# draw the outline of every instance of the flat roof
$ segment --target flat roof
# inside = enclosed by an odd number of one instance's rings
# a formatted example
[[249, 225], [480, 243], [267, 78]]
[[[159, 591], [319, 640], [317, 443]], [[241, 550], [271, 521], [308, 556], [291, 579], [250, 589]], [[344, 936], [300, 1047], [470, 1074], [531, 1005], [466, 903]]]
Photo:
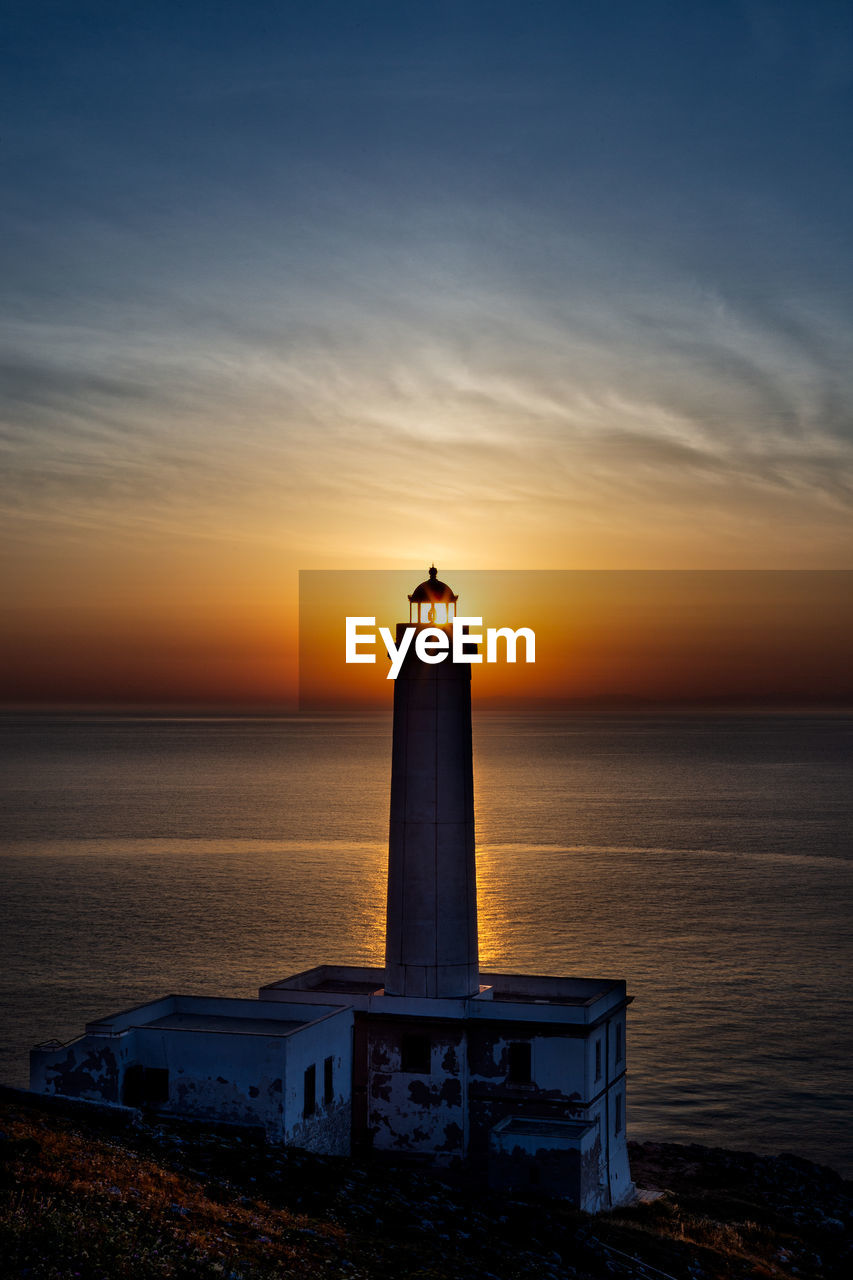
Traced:
[[352, 994], [375, 994], [384, 991], [381, 981], [379, 984], [371, 980], [343, 979], [327, 978], [310, 987], [310, 990], [321, 993]]
[[192, 1031], [223, 1032], [230, 1034], [246, 1034], [270, 1036], [282, 1036], [291, 1034], [294, 1030], [305, 1026], [307, 1020], [262, 1018], [208, 1014], [193, 1012], [176, 1012], [168, 1014], [144, 1024], [144, 1029], [157, 1028]]
[[234, 1034], [287, 1036], [296, 1029], [334, 1016], [353, 1017], [347, 1005], [321, 998], [306, 1003], [304, 999], [291, 1001], [185, 995], [172, 993], [159, 999], [86, 1024], [86, 1034], [112, 1036], [157, 1026], [163, 1029], [213, 1031]]
[[538, 992], [519, 990], [506, 991], [496, 986], [493, 991], [493, 1001], [501, 1002], [548, 1005], [561, 1005], [584, 1006], [592, 1004], [602, 996], [608, 993], [613, 987], [613, 983], [606, 983], [592, 993], [576, 994], [555, 994], [543, 995]]

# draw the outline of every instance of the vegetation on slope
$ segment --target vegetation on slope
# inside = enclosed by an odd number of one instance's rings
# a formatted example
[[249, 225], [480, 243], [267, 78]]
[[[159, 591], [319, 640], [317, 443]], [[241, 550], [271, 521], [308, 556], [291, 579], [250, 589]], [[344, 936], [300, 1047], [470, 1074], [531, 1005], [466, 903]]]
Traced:
[[110, 1128], [109, 1116], [58, 1110], [20, 1097], [0, 1103], [0, 1274], [32, 1280], [266, 1280], [273, 1277], [343, 1277], [354, 1280], [561, 1280], [565, 1277], [629, 1276], [681, 1280], [790, 1276], [844, 1280], [853, 1272], [851, 1186], [833, 1173], [793, 1157], [765, 1158], [726, 1151], [652, 1144], [632, 1145], [632, 1173], [638, 1185], [665, 1192], [656, 1200], [591, 1219], [555, 1201], [509, 1199], [464, 1180], [446, 1181], [422, 1172], [276, 1150], [234, 1134], [155, 1123]]

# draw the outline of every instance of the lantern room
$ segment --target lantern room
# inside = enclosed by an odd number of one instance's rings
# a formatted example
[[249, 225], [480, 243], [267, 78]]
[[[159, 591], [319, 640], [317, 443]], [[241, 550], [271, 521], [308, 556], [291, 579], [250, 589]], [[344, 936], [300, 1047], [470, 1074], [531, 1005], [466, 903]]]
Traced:
[[409, 622], [413, 624], [436, 625], [445, 625], [451, 623], [455, 615], [458, 596], [453, 593], [448, 585], [437, 578], [437, 570], [434, 565], [429, 568], [429, 578], [418, 585], [413, 593], [408, 596], [410, 607]]

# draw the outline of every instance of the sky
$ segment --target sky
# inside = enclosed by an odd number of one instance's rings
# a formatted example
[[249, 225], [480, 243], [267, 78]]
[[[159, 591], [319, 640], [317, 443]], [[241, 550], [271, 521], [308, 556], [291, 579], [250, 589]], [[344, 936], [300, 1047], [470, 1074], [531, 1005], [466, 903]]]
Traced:
[[412, 568], [414, 585], [431, 561], [474, 569], [835, 569], [851, 567], [853, 263], [853, 11], [847, 3], [621, 0], [508, 3], [330, 0], [231, 3], [10, 3], [3, 18], [0, 369], [0, 566], [5, 584], [0, 697], [7, 705], [287, 702], [296, 695], [298, 571]]

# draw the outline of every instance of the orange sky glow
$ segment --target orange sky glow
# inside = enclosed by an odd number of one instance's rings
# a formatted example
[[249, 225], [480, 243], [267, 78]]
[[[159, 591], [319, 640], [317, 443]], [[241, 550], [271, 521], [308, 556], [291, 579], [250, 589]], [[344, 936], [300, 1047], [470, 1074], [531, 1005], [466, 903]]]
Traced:
[[[482, 617], [484, 626], [532, 627], [537, 637], [536, 663], [480, 663], [473, 667], [477, 706], [491, 710], [540, 711], [581, 704], [613, 706], [707, 703], [746, 705], [843, 702], [851, 696], [845, 641], [853, 621], [853, 575], [842, 572], [540, 571], [448, 571], [445, 579], [459, 595], [459, 614]], [[347, 665], [344, 654], [344, 617], [375, 616], [377, 628], [408, 620], [407, 594], [416, 586], [417, 573], [309, 572], [301, 574], [300, 677], [301, 709], [321, 711], [373, 709], [390, 704], [392, 686], [382, 642], [376, 643], [377, 664]]]

